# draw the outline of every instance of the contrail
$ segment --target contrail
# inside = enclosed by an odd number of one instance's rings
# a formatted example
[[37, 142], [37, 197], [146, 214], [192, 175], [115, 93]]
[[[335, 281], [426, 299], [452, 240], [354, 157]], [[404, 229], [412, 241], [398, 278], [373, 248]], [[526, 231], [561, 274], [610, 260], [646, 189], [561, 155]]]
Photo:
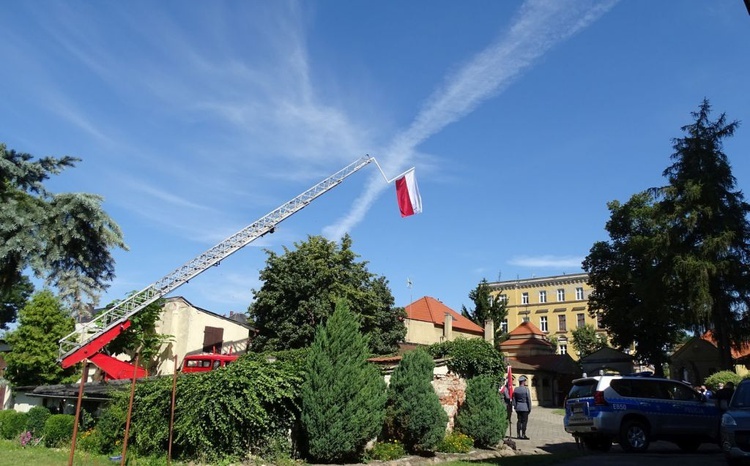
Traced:
[[[456, 73], [447, 77], [444, 85], [436, 90], [428, 99], [410, 126], [395, 137], [382, 154], [376, 154], [381, 164], [397, 174], [413, 160], [415, 147], [450, 124], [466, 116], [482, 103], [503, 91], [517, 78], [553, 47], [591, 24], [612, 8], [619, 0], [528, 0], [523, 3], [509, 30], [496, 41], [479, 53]], [[363, 192], [354, 202], [350, 211], [336, 223], [325, 228], [323, 233], [330, 238], [339, 238], [362, 220], [376, 198], [387, 188], [379, 174], [370, 178]]]

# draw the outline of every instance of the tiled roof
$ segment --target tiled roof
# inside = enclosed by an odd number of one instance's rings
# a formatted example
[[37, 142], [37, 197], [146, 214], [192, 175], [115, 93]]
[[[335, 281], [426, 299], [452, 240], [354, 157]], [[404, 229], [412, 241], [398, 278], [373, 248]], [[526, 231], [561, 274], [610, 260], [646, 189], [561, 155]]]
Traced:
[[[731, 355], [733, 359], [737, 360], [747, 358], [750, 354], [750, 344], [744, 343], [746, 344], [742, 344], [739, 350], [732, 347], [731, 350]], [[712, 331], [710, 330], [700, 337], [702, 339], [714, 345], [714, 346], [718, 346], [715, 338]]]
[[538, 335], [543, 336], [546, 334], [537, 327], [529, 321], [524, 321], [513, 330], [509, 333], [509, 337], [521, 335], [525, 336], [530, 335]]
[[449, 313], [453, 318], [452, 327], [458, 330], [483, 335], [484, 331], [482, 327], [454, 311], [436, 299], [431, 297], [425, 296], [406, 306], [407, 319], [429, 322], [443, 326], [445, 313]]

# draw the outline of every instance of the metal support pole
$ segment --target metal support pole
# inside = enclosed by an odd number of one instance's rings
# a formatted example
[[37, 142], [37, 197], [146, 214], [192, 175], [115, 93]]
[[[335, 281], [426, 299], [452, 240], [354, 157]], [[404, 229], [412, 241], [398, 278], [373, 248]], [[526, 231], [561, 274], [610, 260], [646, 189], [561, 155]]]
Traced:
[[139, 353], [137, 353], [135, 358], [134, 371], [131, 384], [131, 389], [125, 430], [123, 442], [123, 446], [121, 458], [121, 466], [125, 466], [130, 424], [131, 420], [134, 397], [135, 388], [137, 371], [139, 362]]
[[78, 395], [74, 426], [73, 427], [73, 431], [70, 455], [69, 456], [68, 466], [72, 466], [73, 464], [74, 457], [77, 439], [78, 429], [79, 422], [85, 383], [88, 376], [88, 359], [84, 360], [84, 361]]
[[169, 430], [168, 456], [167, 461], [168, 466], [171, 465], [172, 450], [173, 434], [174, 420], [175, 406], [176, 395], [177, 365], [177, 355], [174, 358], [174, 368], [172, 389], [171, 402], [171, 408]]

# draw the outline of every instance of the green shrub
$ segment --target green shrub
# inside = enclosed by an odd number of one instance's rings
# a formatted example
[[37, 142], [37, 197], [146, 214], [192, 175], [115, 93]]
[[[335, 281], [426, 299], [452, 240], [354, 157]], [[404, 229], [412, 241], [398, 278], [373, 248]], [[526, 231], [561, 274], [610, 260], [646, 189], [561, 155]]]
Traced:
[[70, 442], [74, 430], [75, 416], [66, 414], [55, 414], [50, 416], [49, 416], [45, 423], [44, 430], [44, 444], [48, 447], [58, 447]]
[[715, 393], [718, 388], [718, 383], [723, 383], [725, 386], [727, 382], [731, 382], [736, 386], [742, 379], [742, 377], [732, 371], [721, 371], [713, 374], [705, 379], [704, 384], [708, 387]]
[[119, 396], [123, 398], [124, 402], [114, 402], [102, 411], [97, 422], [95, 427], [86, 431], [84, 435], [87, 437], [83, 447], [84, 450], [100, 454], [108, 454], [120, 451], [123, 438], [127, 412], [127, 403], [129, 394], [126, 392], [120, 392], [115, 397]]
[[16, 410], [2, 410], [0, 413], [0, 436], [5, 439], [14, 439], [22, 433], [26, 428], [28, 418], [28, 414], [15, 411]]
[[385, 461], [391, 461], [402, 457], [406, 455], [405, 447], [399, 442], [395, 440], [380, 442], [376, 443], [369, 453], [369, 457], [374, 460]]
[[428, 352], [435, 358], [450, 358], [447, 363], [448, 369], [467, 380], [479, 375], [488, 375], [494, 377], [498, 386], [506, 369], [502, 354], [489, 343], [481, 339], [470, 339], [460, 338], [455, 340], [438, 343], [428, 346]]
[[444, 438], [448, 418], [431, 384], [433, 377], [434, 363], [432, 358], [425, 350], [419, 349], [405, 354], [392, 375], [388, 392], [388, 399], [385, 424], [383, 432], [384, 438], [388, 440], [399, 440], [410, 453], [422, 453], [434, 451], [438, 443]]
[[378, 434], [382, 426], [385, 414], [386, 385], [378, 369], [366, 360], [369, 355], [368, 340], [360, 332], [359, 320], [344, 301], [339, 301], [333, 313], [324, 326], [318, 328], [308, 356], [306, 371], [308, 377], [302, 387], [302, 398], [301, 417], [310, 458], [318, 462], [356, 462], [362, 458], [367, 442]]
[[30, 432], [34, 438], [40, 438], [44, 433], [44, 429], [45, 423], [51, 414], [50, 410], [48, 408], [41, 406], [34, 406], [29, 411], [26, 426], [26, 430]]
[[[262, 457], [279, 452], [281, 443], [290, 452], [289, 431], [296, 432], [295, 424], [299, 411], [298, 404], [302, 375], [295, 363], [279, 359], [272, 363], [264, 358], [240, 358], [224, 369], [205, 373], [178, 375], [174, 426], [173, 455], [200, 460], [210, 463], [229, 458], [243, 458], [249, 454]], [[165, 455], [168, 447], [172, 381], [171, 376], [137, 382], [130, 430], [129, 447], [140, 456]], [[101, 435], [100, 452], [105, 453], [117, 452], [121, 447], [129, 398], [129, 390], [111, 392], [113, 400], [97, 422], [95, 430]]]
[[465, 402], [460, 406], [455, 420], [457, 430], [464, 433], [473, 438], [477, 446], [485, 448], [495, 446], [502, 438], [508, 427], [507, 412], [504, 403], [498, 395], [496, 382], [494, 377], [485, 375], [469, 379], [467, 385]]
[[446, 435], [444, 439], [437, 445], [436, 451], [447, 453], [468, 453], [474, 447], [474, 439], [463, 433], [454, 431]]

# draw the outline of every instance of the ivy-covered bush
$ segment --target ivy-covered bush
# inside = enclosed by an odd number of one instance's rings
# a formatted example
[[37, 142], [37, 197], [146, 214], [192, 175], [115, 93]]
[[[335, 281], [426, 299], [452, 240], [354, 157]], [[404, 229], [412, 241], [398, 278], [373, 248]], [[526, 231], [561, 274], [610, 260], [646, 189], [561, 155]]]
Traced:
[[100, 415], [93, 429], [86, 431], [85, 436], [85, 441], [80, 445], [83, 450], [101, 454], [110, 454], [121, 450], [121, 443], [123, 439], [127, 413], [127, 405], [129, 398], [129, 393], [126, 391], [112, 393], [116, 401], [112, 402]]
[[[269, 453], [276, 455], [282, 450], [292, 454], [289, 432], [294, 430], [299, 411], [299, 398], [302, 375], [296, 358], [277, 358], [242, 357], [225, 368], [204, 373], [180, 374], [177, 381], [173, 450], [174, 455], [211, 461], [235, 458], [239, 459], [251, 454], [263, 457]], [[137, 382], [132, 416], [129, 443], [137, 454], [144, 456], [166, 453], [168, 446], [172, 377]], [[129, 397], [128, 391], [113, 393], [113, 401], [98, 421], [94, 432], [101, 437], [100, 449], [101, 453], [109, 453], [122, 438]]]
[[43, 406], [33, 406], [28, 412], [28, 417], [26, 425], [26, 430], [29, 431], [34, 438], [40, 438], [43, 434], [46, 420], [50, 417], [51, 413], [49, 409]]
[[0, 437], [7, 439], [13, 439], [20, 435], [25, 430], [28, 418], [28, 414], [26, 413], [17, 412], [14, 410], [2, 410], [0, 413]]
[[454, 431], [447, 434], [443, 440], [437, 445], [436, 451], [447, 453], [468, 453], [474, 447], [474, 439], [463, 433]]
[[494, 376], [484, 375], [467, 380], [466, 401], [460, 406], [456, 418], [456, 429], [474, 439], [477, 446], [485, 448], [495, 446], [502, 438], [508, 427], [507, 412], [503, 402], [497, 393], [497, 386]]
[[448, 418], [431, 384], [433, 376], [434, 364], [432, 357], [423, 349], [407, 352], [392, 374], [388, 391], [388, 399], [383, 437], [387, 440], [400, 440], [409, 452], [418, 454], [434, 451], [439, 442], [444, 438]]
[[460, 338], [455, 340], [438, 343], [429, 346], [428, 351], [433, 358], [450, 358], [447, 363], [449, 370], [468, 380], [479, 375], [488, 375], [494, 377], [498, 386], [506, 369], [502, 354], [489, 343], [481, 339], [470, 339]]
[[356, 462], [362, 458], [368, 441], [375, 437], [382, 428], [385, 413], [386, 385], [378, 369], [366, 360], [369, 356], [368, 339], [359, 332], [359, 320], [344, 301], [338, 301], [333, 313], [324, 326], [318, 328], [308, 356], [306, 368], [307, 378], [302, 387], [302, 408], [301, 415], [309, 456], [313, 461], [328, 463]]
[[49, 416], [45, 423], [44, 430], [44, 444], [48, 447], [58, 447], [70, 442], [74, 430], [75, 416], [66, 414], [55, 414], [50, 416]]

